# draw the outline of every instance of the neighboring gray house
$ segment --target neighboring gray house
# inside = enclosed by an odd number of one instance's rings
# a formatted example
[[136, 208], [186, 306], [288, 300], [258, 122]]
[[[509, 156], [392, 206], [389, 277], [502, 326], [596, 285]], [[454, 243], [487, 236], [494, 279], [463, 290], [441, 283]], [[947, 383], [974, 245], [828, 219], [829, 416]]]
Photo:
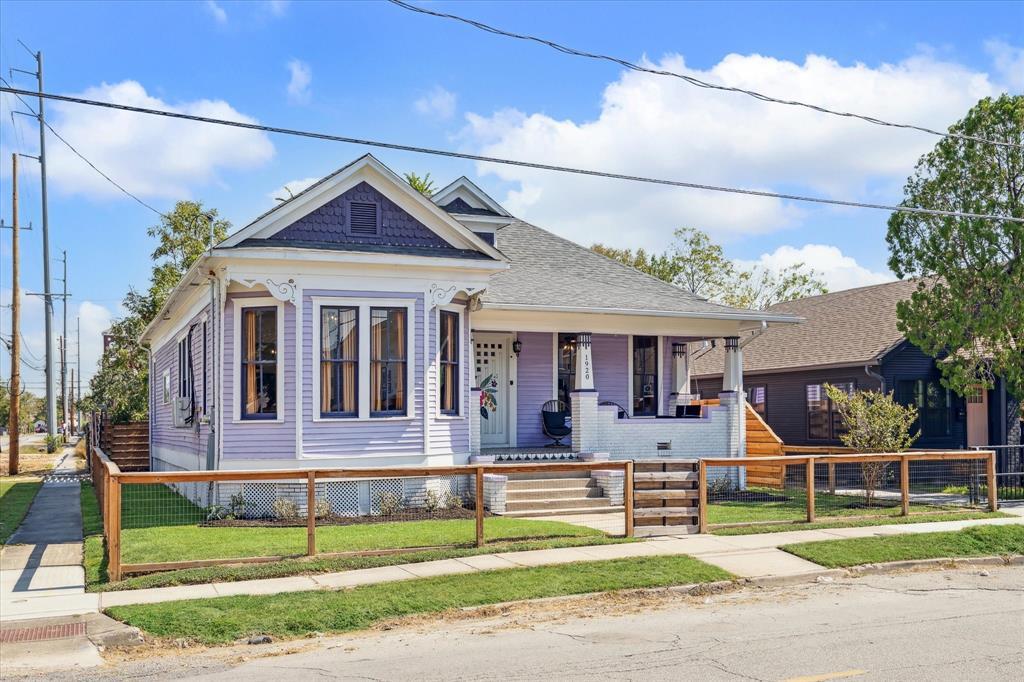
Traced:
[[[545, 455], [603, 451], [615, 457], [680, 456], [734, 456], [743, 453], [742, 363], [737, 341], [743, 333], [770, 324], [796, 322], [792, 315], [736, 309], [710, 303], [511, 216], [469, 180], [461, 177], [428, 200], [369, 154], [338, 170], [229, 237], [194, 264], [142, 338], [151, 349], [151, 453], [153, 469], [224, 469], [463, 464], [474, 456]], [[723, 404], [698, 419], [674, 419], [676, 403], [688, 401], [689, 361], [694, 342], [722, 338]], [[555, 398], [571, 406], [571, 446], [560, 452], [543, 433], [541, 407]]]

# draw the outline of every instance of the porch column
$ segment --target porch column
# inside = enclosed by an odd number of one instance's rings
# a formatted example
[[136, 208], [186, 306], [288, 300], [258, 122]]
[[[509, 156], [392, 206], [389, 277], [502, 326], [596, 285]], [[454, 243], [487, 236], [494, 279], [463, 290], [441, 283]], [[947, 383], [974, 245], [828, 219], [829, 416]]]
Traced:
[[743, 392], [743, 383], [742, 350], [739, 345], [739, 337], [725, 337], [725, 364], [723, 378], [723, 391], [735, 391], [739, 393]]
[[[733, 413], [734, 433], [731, 439], [733, 443], [734, 456], [746, 457], [746, 397], [744, 393], [742, 351], [738, 337], [725, 337], [725, 365], [723, 377], [723, 393], [720, 397], [723, 405], [727, 403], [727, 396], [732, 396], [731, 407]], [[741, 484], [745, 484], [745, 476], [741, 475], [740, 480]]]
[[677, 406], [689, 404], [694, 398], [690, 391], [691, 380], [689, 344], [680, 342], [673, 342], [672, 347], [673, 368], [672, 366], [673, 389], [669, 397], [669, 416], [675, 415]]
[[598, 397], [594, 385], [594, 381], [591, 333], [580, 331], [577, 335], [576, 348], [575, 383], [570, 396], [572, 421], [572, 434], [571, 439], [573, 450], [579, 453], [593, 452], [598, 448], [596, 422]]

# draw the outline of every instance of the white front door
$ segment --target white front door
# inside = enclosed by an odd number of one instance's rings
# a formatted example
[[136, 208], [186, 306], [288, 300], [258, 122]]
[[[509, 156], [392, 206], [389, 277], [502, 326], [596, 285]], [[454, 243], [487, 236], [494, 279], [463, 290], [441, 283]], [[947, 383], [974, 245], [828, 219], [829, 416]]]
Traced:
[[472, 408], [481, 410], [480, 429], [480, 441], [482, 447], [507, 447], [511, 445], [511, 393], [510, 388], [512, 379], [510, 370], [511, 364], [512, 340], [509, 334], [479, 333], [473, 334], [475, 358], [475, 384], [481, 388], [481, 404]]

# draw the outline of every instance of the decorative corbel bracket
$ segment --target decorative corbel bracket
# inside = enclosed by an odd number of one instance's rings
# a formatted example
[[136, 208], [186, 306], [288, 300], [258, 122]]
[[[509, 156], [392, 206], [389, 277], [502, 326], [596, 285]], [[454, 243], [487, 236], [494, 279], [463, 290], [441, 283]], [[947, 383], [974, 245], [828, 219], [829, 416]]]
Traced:
[[431, 307], [435, 307], [449, 304], [459, 292], [464, 292], [471, 297], [478, 291], [479, 287], [464, 284], [455, 282], [436, 282], [430, 285], [428, 293], [428, 297]]

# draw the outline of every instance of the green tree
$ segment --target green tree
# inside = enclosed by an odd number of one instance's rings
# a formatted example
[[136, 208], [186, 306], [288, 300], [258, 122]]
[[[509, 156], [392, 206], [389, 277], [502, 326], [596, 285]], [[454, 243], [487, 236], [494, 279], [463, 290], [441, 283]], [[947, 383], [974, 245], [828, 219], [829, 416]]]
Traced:
[[148, 415], [148, 359], [146, 351], [137, 341], [148, 323], [153, 320], [171, 292], [191, 265], [210, 247], [211, 231], [214, 244], [226, 238], [231, 223], [217, 218], [217, 211], [205, 209], [200, 202], [179, 201], [172, 212], [161, 217], [160, 223], [148, 229], [147, 233], [159, 242], [151, 255], [154, 264], [148, 289], [143, 293], [131, 288], [121, 304], [128, 314], [113, 323], [107, 333], [110, 339], [100, 360], [98, 371], [91, 380], [89, 392], [82, 400], [82, 410], [106, 410], [114, 421], [133, 421], [146, 419]]
[[679, 228], [674, 233], [674, 241], [665, 253], [648, 253], [643, 249], [620, 249], [594, 243], [591, 249], [641, 271], [685, 289], [700, 297], [735, 307], [765, 309], [777, 303], [828, 292], [818, 273], [801, 262], [776, 271], [756, 265], [748, 269], [741, 268], [725, 256], [723, 248], [702, 231], [694, 228]]
[[428, 198], [432, 196], [436, 189], [435, 185], [431, 177], [429, 172], [424, 176], [420, 176], [413, 172], [409, 172], [404, 174], [405, 179], [409, 185]]
[[[900, 331], [925, 352], [938, 358], [944, 385], [963, 396], [976, 384], [992, 387], [997, 376], [1004, 380], [1009, 396], [1006, 418], [1009, 444], [1020, 444], [1021, 403], [1024, 393], [1024, 224], [1018, 222], [893, 213], [888, 222], [889, 266], [898, 276], [919, 278], [919, 285], [909, 300], [897, 304]], [[905, 186], [902, 205], [1024, 218], [1024, 96], [1003, 95], [997, 99], [984, 98], [948, 130], [952, 133], [1008, 142], [1010, 146], [989, 144], [969, 139], [945, 137], [920, 160]]]
[[[921, 433], [910, 433], [918, 417], [917, 408], [913, 406], [904, 406], [894, 401], [892, 394], [875, 391], [855, 391], [851, 393], [825, 383], [826, 392], [840, 416], [846, 432], [839, 436], [843, 444], [859, 453], [886, 453], [901, 452], [909, 448]], [[877, 489], [884, 481], [888, 473], [890, 462], [862, 462], [861, 467], [866, 505], [871, 506]]]

